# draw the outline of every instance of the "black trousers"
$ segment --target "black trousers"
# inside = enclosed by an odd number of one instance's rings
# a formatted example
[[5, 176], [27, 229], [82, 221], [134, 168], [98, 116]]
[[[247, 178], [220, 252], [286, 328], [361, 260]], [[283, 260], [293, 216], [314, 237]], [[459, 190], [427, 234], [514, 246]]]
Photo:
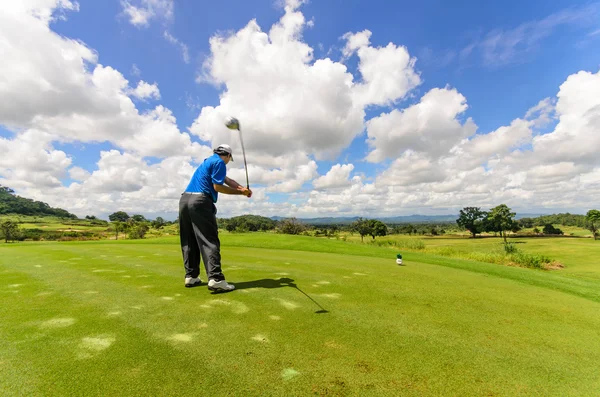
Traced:
[[179, 213], [180, 239], [186, 277], [198, 277], [200, 273], [200, 259], [202, 258], [208, 278], [220, 281], [226, 279], [221, 270], [220, 241], [218, 237], [218, 230], [216, 218], [216, 208], [210, 195], [182, 193], [179, 203]]

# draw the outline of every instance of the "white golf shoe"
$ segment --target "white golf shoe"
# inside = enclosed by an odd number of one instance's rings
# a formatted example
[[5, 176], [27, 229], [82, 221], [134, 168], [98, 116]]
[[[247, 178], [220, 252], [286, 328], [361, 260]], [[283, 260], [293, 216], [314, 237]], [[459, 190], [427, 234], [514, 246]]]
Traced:
[[223, 292], [233, 291], [236, 287], [232, 284], [226, 283], [228, 282], [224, 280], [218, 281], [211, 279], [208, 283], [208, 289], [212, 291]]
[[201, 285], [201, 281], [199, 277], [194, 278], [188, 277], [186, 277], [185, 280], [185, 287], [188, 288], [199, 286]]

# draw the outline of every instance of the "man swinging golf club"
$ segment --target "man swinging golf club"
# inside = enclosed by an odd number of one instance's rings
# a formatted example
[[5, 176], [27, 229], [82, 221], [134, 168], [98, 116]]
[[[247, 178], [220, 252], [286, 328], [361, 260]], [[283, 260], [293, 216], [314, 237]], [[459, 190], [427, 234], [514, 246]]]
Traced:
[[180, 239], [185, 271], [185, 287], [193, 287], [201, 285], [200, 274], [200, 260], [202, 256], [208, 279], [208, 289], [212, 291], [223, 292], [234, 290], [235, 286], [227, 282], [221, 268], [220, 243], [216, 218], [217, 210], [215, 204], [218, 198], [218, 193], [237, 195], [243, 195], [249, 198], [252, 196], [252, 191], [226, 176], [226, 164], [233, 160], [231, 147], [225, 143], [213, 150], [213, 155], [205, 160], [195, 171], [188, 186], [179, 201], [179, 213]]

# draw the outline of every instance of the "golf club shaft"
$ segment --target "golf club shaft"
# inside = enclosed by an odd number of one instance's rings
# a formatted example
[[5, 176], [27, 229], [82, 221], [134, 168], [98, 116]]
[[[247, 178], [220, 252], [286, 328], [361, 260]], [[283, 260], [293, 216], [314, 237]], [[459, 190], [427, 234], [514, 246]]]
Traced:
[[249, 189], [249, 185], [248, 174], [246, 158], [245, 154], [245, 150], [242, 136], [241, 127], [241, 125], [238, 129], [239, 135], [243, 153], [244, 163], [245, 167], [247, 184], [247, 188]]
[[296, 288], [296, 289], [307, 297], [318, 306], [321, 310], [326, 311], [320, 304], [311, 297], [298, 287], [296, 286], [293, 287]]

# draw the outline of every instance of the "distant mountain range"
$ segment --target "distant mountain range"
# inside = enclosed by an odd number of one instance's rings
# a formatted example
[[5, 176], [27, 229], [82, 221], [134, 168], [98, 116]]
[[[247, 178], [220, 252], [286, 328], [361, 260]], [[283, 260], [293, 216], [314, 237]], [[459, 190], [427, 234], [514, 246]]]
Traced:
[[[387, 224], [398, 224], [421, 223], [454, 223], [458, 218], [458, 214], [454, 215], [415, 215], [388, 217], [362, 217], [377, 219]], [[302, 223], [314, 225], [343, 224], [349, 224], [355, 221], [360, 217], [331, 217], [309, 218], [296, 218]], [[545, 214], [517, 214], [515, 218], [517, 219], [526, 218], [532, 218], [540, 216]], [[287, 218], [285, 217], [274, 216], [269, 218], [278, 221]]]

